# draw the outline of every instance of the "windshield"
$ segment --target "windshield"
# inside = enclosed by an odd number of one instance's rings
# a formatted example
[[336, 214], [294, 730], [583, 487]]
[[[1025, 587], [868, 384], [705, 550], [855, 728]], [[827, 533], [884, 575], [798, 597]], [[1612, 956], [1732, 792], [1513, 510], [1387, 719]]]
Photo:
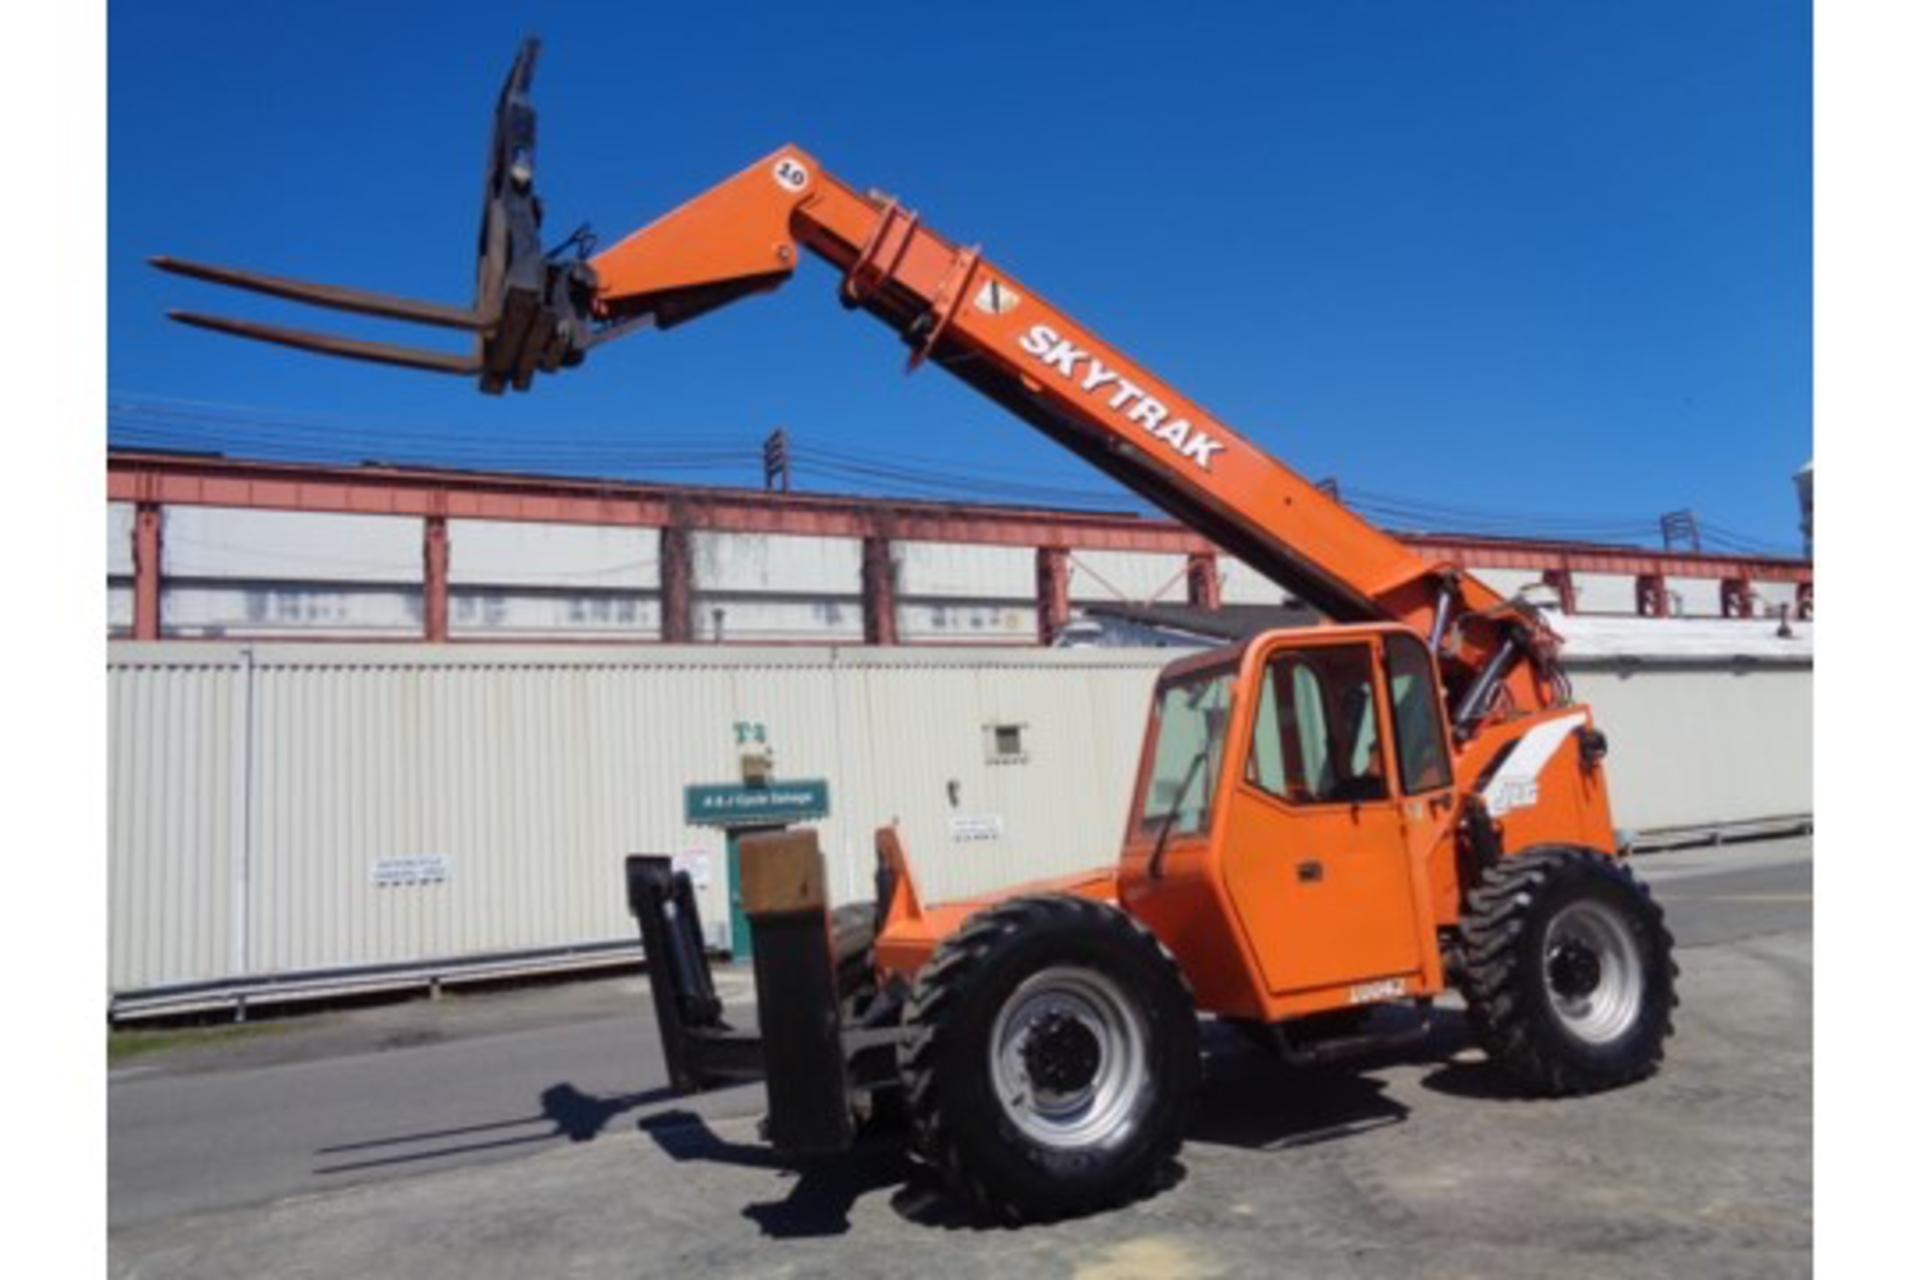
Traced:
[[1157, 735], [1136, 828], [1138, 834], [1157, 837], [1173, 814], [1170, 835], [1191, 835], [1206, 828], [1219, 778], [1232, 699], [1234, 671], [1230, 668], [1187, 678], [1159, 689], [1156, 702]]

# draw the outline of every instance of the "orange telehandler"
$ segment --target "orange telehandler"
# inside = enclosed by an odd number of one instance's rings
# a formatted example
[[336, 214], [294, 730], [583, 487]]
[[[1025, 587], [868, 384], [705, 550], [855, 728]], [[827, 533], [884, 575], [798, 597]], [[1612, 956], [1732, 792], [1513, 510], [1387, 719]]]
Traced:
[[686, 1091], [749, 1075], [767, 1080], [770, 1140], [796, 1154], [844, 1149], [862, 1121], [903, 1112], [920, 1153], [985, 1210], [1020, 1220], [1079, 1213], [1125, 1201], [1154, 1185], [1180, 1146], [1200, 1082], [1200, 1013], [1238, 1025], [1290, 1061], [1324, 1062], [1424, 1032], [1433, 999], [1457, 988], [1487, 1053], [1527, 1088], [1554, 1095], [1598, 1091], [1654, 1072], [1670, 1034], [1677, 973], [1662, 912], [1617, 852], [1603, 764], [1607, 743], [1560, 673], [1555, 634], [1524, 600], [1504, 598], [1458, 566], [1431, 563], [1304, 481], [980, 253], [938, 236], [896, 200], [853, 190], [796, 147], [785, 147], [595, 256], [542, 250], [529, 90], [537, 44], [527, 42], [498, 100], [485, 192], [475, 304], [465, 309], [158, 258], [173, 272], [338, 309], [473, 331], [475, 351], [463, 356], [175, 312], [180, 321], [331, 354], [474, 376], [490, 393], [578, 363], [596, 345], [645, 325], [666, 329], [785, 282], [806, 247], [839, 272], [841, 301], [899, 330], [918, 364], [941, 366], [1311, 604], [1331, 625], [1270, 633], [1173, 663], [1157, 682], [1123, 842], [1112, 868], [969, 901], [923, 904], [896, 832], [879, 832], [875, 902], [832, 909], [812, 832], [772, 834], [744, 842], [742, 883], [755, 935], [758, 1035], [734, 1032], [715, 996], [690, 883], [663, 858], [630, 857], [627, 869], [673, 1083]]

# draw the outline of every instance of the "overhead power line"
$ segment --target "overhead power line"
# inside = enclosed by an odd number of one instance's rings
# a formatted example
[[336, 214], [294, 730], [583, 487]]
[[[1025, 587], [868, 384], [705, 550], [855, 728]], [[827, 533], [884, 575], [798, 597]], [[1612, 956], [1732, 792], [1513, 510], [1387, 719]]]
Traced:
[[[537, 436], [130, 392], [109, 392], [108, 437], [112, 447], [217, 454], [274, 461], [387, 462], [481, 470], [503, 468], [636, 479], [660, 472], [746, 486], [763, 483], [767, 455], [763, 437], [712, 435], [693, 441], [631, 433], [615, 441]], [[1096, 472], [1084, 485], [1025, 469], [1014, 475], [956, 467], [946, 460], [921, 455], [842, 450], [788, 432], [781, 443], [793, 484], [856, 494], [1107, 511], [1149, 512], [1145, 501]], [[1661, 546], [1661, 517], [1491, 508], [1341, 485], [1338, 500], [1373, 523], [1398, 531]], [[1701, 549], [1726, 554], [1797, 559], [1796, 546], [1699, 520]]]

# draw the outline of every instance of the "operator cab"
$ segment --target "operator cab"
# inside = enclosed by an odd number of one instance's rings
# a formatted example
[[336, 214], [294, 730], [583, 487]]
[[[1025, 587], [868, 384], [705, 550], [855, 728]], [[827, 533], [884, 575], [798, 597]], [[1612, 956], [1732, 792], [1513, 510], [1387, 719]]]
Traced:
[[1156, 689], [1121, 865], [1120, 895], [1182, 960], [1202, 1006], [1264, 1020], [1439, 989], [1441, 978], [1424, 867], [1434, 844], [1451, 830], [1454, 800], [1452, 754], [1432, 655], [1416, 633], [1397, 624], [1279, 630], [1169, 667]]

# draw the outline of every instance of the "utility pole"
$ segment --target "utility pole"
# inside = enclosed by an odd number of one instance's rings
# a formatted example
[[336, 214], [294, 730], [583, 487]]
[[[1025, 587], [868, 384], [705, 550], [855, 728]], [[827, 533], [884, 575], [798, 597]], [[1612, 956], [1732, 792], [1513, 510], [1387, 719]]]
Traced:
[[1696, 518], [1689, 509], [1661, 515], [1660, 527], [1665, 549], [1670, 551], [1684, 546], [1697, 554], [1701, 551], [1700, 533]]
[[763, 465], [765, 488], [770, 492], [789, 493], [791, 488], [791, 476], [788, 438], [784, 428], [776, 428], [767, 438], [763, 446]]

